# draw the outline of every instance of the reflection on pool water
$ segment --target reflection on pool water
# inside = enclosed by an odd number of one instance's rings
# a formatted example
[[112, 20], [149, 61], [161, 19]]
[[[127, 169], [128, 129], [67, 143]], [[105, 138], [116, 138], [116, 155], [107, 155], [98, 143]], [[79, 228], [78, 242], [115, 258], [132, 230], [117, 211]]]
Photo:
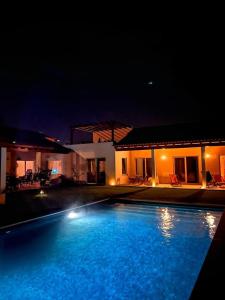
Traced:
[[0, 235], [0, 299], [124, 299], [179, 299], [184, 300], [189, 298], [219, 222], [221, 215], [220, 211], [194, 209], [136, 204], [102, 204], [65, 214], [47, 218], [43, 220], [8, 230]]

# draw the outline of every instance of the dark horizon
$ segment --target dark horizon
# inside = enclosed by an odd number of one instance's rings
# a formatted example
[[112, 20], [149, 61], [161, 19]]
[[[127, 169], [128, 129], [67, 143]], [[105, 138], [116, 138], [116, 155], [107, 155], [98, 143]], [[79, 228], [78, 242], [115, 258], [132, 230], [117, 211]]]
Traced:
[[7, 22], [1, 21], [2, 46], [0, 52], [0, 97], [1, 103], [0, 122], [10, 126], [40, 131], [59, 138], [66, 142], [70, 134], [69, 127], [76, 123], [87, 123], [111, 120], [117, 120], [135, 126], [148, 126], [190, 122], [205, 120], [212, 121], [222, 117], [223, 95], [221, 79], [219, 79], [219, 70], [222, 60], [221, 33], [217, 27], [210, 24], [204, 27], [199, 27], [194, 24], [183, 27], [172, 28], [168, 26], [162, 29], [149, 27], [147, 23], [111, 22], [84, 22], [68, 21], [23, 21]]

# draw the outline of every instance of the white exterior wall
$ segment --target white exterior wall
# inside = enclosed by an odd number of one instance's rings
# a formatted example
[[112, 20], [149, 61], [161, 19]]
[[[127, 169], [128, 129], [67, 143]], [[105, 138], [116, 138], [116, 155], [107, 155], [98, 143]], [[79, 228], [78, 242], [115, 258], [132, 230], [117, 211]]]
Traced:
[[72, 167], [76, 168], [76, 154], [77, 154], [81, 157], [82, 161], [80, 164], [83, 173], [82, 174], [81, 180], [87, 180], [87, 159], [90, 159], [105, 158], [105, 162], [106, 184], [109, 185], [114, 185], [115, 183], [115, 150], [112, 142], [105, 142], [103, 143], [93, 143], [83, 144], [65, 145], [65, 147], [69, 148], [75, 151], [73, 155]]

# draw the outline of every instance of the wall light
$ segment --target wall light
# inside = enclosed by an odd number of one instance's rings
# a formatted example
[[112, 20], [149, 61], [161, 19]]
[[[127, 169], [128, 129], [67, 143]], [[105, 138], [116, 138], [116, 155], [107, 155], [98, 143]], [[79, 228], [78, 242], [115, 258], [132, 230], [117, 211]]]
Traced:
[[207, 153], [205, 154], [205, 158], [210, 158], [211, 156], [211, 154]]
[[165, 155], [161, 155], [161, 160], [166, 160], [167, 158], [167, 156]]

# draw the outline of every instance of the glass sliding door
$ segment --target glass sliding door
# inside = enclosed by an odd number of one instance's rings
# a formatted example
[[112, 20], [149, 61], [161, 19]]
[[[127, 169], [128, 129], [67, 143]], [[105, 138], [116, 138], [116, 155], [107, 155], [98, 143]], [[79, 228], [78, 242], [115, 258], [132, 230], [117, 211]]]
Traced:
[[186, 157], [186, 161], [187, 175], [187, 183], [197, 183], [199, 182], [198, 169], [198, 157]]
[[146, 158], [146, 176], [151, 177], [152, 177], [152, 159], [150, 158]]
[[145, 159], [143, 158], [137, 158], [136, 161], [136, 176], [145, 177]]
[[179, 181], [183, 182], [187, 181], [185, 179], [185, 158], [183, 157], [178, 157], [180, 158], [175, 158], [175, 173], [177, 176], [179, 180]]
[[188, 157], [178, 157], [174, 158], [174, 172], [177, 176], [179, 180], [180, 181], [184, 183], [199, 183], [199, 176], [198, 161], [198, 157], [192, 156]]

